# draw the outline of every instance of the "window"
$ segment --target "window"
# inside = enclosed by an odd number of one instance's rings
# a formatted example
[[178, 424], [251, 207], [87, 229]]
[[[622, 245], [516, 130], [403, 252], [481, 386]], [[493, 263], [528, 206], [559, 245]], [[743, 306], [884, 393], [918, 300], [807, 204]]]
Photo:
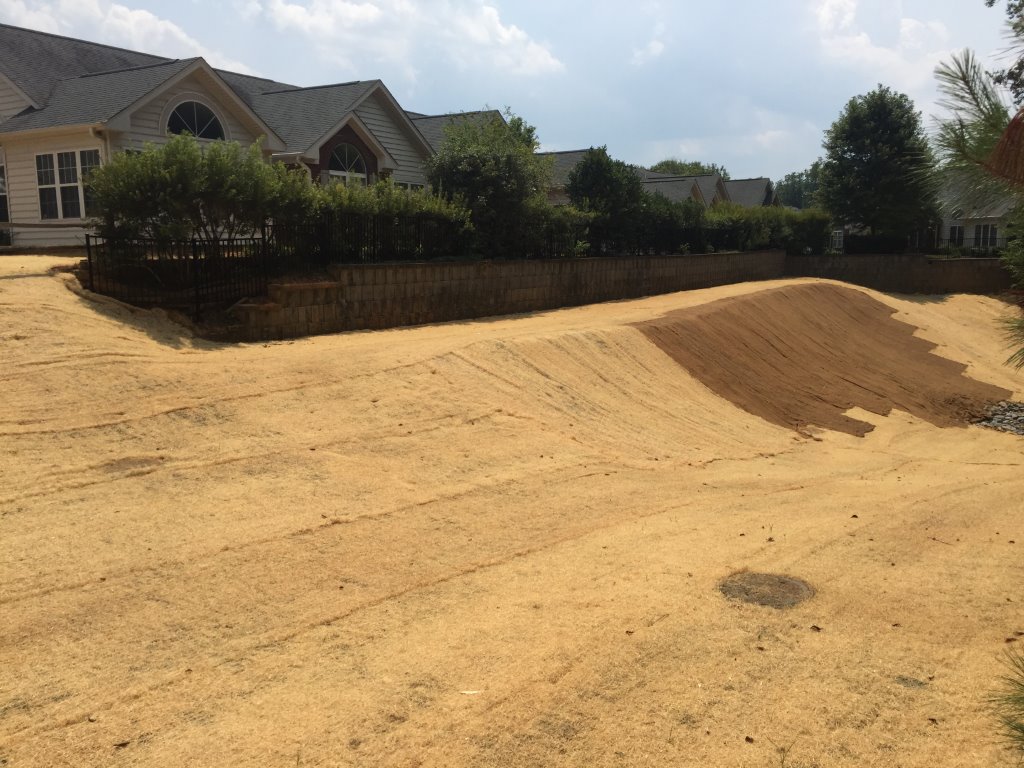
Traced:
[[964, 227], [961, 225], [951, 225], [949, 232], [949, 244], [955, 246], [962, 246], [964, 242]]
[[94, 214], [93, 199], [86, 183], [90, 172], [100, 165], [99, 150], [64, 151], [54, 154], [36, 155], [36, 164], [40, 214], [41, 219], [77, 219]]
[[5, 223], [10, 221], [9, 214], [8, 196], [7, 191], [5, 166], [0, 162], [0, 221]]
[[167, 132], [171, 134], [188, 134], [200, 139], [216, 140], [225, 138], [224, 130], [219, 120], [210, 108], [200, 102], [188, 101], [180, 104], [173, 110], [168, 119]]
[[331, 155], [328, 168], [329, 178], [333, 181], [339, 181], [344, 184], [355, 183], [366, 185], [367, 181], [366, 165], [359, 151], [351, 144], [343, 143], [335, 147]]
[[975, 226], [975, 241], [974, 245], [977, 247], [995, 247], [997, 238], [997, 226], [993, 225], [986, 224]]
[[424, 189], [424, 185], [422, 184], [401, 182], [396, 182], [395, 186], [401, 189], [411, 191], [416, 191]]

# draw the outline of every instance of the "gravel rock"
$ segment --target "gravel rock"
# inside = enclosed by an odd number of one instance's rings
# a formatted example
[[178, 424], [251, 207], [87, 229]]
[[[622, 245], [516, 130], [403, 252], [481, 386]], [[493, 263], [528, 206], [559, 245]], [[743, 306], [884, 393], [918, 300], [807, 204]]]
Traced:
[[1001, 401], [988, 408], [986, 417], [977, 422], [979, 425], [1014, 434], [1024, 437], [1024, 403]]

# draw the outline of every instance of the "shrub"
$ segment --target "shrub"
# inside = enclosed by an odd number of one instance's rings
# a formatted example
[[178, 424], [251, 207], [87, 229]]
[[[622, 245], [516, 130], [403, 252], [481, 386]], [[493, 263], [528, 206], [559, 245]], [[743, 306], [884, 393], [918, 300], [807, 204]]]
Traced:
[[299, 217], [310, 211], [313, 200], [311, 186], [305, 173], [265, 162], [258, 142], [245, 150], [235, 142], [214, 141], [202, 146], [191, 136], [175, 135], [162, 145], [148, 145], [140, 152], [123, 152], [116, 155], [105, 165], [93, 171], [88, 182], [96, 213], [93, 224], [101, 235], [108, 237], [146, 237], [162, 240], [194, 238], [210, 242], [256, 233], [269, 220], [280, 217]]

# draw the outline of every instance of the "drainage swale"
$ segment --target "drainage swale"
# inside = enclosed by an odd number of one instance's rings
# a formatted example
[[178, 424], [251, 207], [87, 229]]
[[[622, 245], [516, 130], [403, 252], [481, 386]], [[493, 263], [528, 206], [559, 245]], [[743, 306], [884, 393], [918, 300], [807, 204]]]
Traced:
[[719, 589], [726, 597], [749, 603], [780, 609], [792, 607], [814, 596], [814, 589], [805, 581], [785, 575], [748, 572], [742, 572], [728, 577], [719, 584]]

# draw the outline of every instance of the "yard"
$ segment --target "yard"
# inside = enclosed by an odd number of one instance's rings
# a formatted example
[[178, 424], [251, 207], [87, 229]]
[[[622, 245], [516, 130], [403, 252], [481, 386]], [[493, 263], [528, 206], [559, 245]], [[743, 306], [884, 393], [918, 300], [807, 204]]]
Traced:
[[[1006, 306], [984, 297], [901, 298], [814, 280], [746, 284], [516, 317], [238, 346], [196, 340], [157, 311], [134, 311], [69, 290], [73, 278], [47, 272], [59, 259], [4, 257], [0, 270], [0, 766], [779, 766], [1012, 766], [985, 703], [1004, 671], [1005, 650], [1024, 644], [1022, 438], [962, 423], [989, 399], [1022, 399], [1024, 377], [1001, 364], [1007, 354], [996, 323]], [[815, 595], [785, 611], [731, 600], [719, 592], [720, 581], [743, 569], [804, 579]]]

